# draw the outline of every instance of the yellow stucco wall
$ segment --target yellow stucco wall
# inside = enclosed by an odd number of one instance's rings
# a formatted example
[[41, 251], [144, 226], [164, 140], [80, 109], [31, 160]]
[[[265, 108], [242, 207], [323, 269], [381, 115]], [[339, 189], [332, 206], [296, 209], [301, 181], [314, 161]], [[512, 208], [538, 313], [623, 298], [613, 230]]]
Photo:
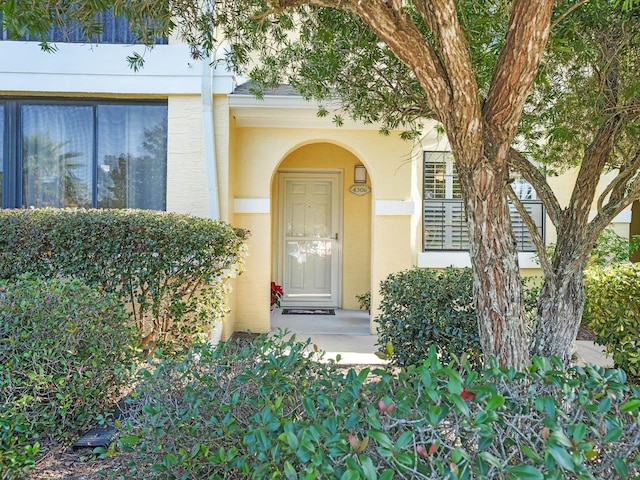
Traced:
[[[167, 170], [167, 211], [182, 213], [209, 218], [209, 196], [216, 193], [209, 188], [203, 129], [203, 105], [201, 95], [182, 95], [168, 97], [168, 147]], [[215, 162], [217, 166], [219, 207], [221, 220], [231, 223], [230, 212], [230, 159], [233, 152], [232, 148], [229, 109], [226, 95], [214, 95], [212, 123], [215, 141]], [[231, 290], [228, 300], [229, 314], [225, 320], [223, 330], [223, 339], [228, 339], [235, 330], [251, 328], [251, 325], [236, 325], [236, 305], [240, 297], [238, 291], [239, 286], [236, 279], [230, 280]], [[255, 331], [267, 331], [263, 328]]]
[[[421, 186], [422, 150], [439, 149], [438, 139], [422, 144], [413, 151], [412, 145], [394, 136], [384, 137], [374, 130], [330, 128], [313, 128], [237, 127], [226, 95], [215, 95], [213, 116], [218, 167], [220, 211], [222, 220], [251, 231], [245, 273], [232, 282], [234, 290], [229, 302], [232, 311], [225, 331], [250, 329], [255, 332], [267, 331], [270, 326], [268, 283], [275, 278], [277, 265], [274, 255], [277, 220], [277, 171], [284, 169], [330, 169], [343, 171], [343, 249], [341, 307], [346, 308], [359, 308], [354, 295], [372, 291], [373, 316], [379, 303], [378, 284], [390, 273], [412, 267], [416, 262], [421, 243]], [[200, 97], [183, 95], [169, 97], [169, 121], [167, 207], [171, 211], [207, 216], [207, 176], [202, 133], [202, 103]], [[562, 207], [568, 205], [577, 170], [569, 170], [560, 176], [548, 179]], [[353, 166], [359, 163], [366, 165], [371, 193], [360, 197], [349, 193], [348, 189], [353, 183]], [[376, 210], [377, 202], [390, 201], [397, 202], [414, 202], [416, 215], [404, 213], [382, 214]], [[235, 201], [248, 199], [260, 202], [268, 207], [252, 211], [236, 212]], [[546, 243], [555, 243], [557, 234], [548, 220], [546, 226]], [[628, 231], [628, 223], [616, 223], [613, 228], [621, 235]], [[523, 275], [536, 275], [540, 270], [527, 268]]]
[[[373, 203], [377, 200], [411, 200], [412, 183], [410, 157], [412, 145], [395, 136], [383, 137], [375, 130], [352, 130], [337, 128], [304, 128], [232, 127], [230, 134], [231, 144], [230, 190], [232, 202], [241, 199], [270, 200], [272, 207], [266, 212], [232, 213], [232, 224], [251, 230], [246, 274], [237, 279], [236, 323], [239, 328], [252, 324], [252, 330], [267, 329], [269, 324], [269, 297], [266, 285], [272, 280], [273, 256], [273, 227], [275, 220], [273, 183], [278, 168], [344, 168], [345, 209], [344, 214], [344, 254], [342, 303], [344, 308], [357, 308], [356, 294], [377, 290], [379, 283], [388, 273], [411, 266], [415, 253], [412, 248], [414, 239], [409, 215], [375, 216]], [[353, 165], [361, 161], [367, 168], [369, 185], [374, 188], [371, 194], [359, 198], [347, 191], [353, 181]], [[251, 297], [251, 305], [242, 300], [243, 295]], [[373, 236], [380, 231], [380, 240]], [[376, 253], [371, 256], [372, 245]]]
[[[579, 168], [571, 168], [556, 176], [549, 176], [547, 180], [557, 198], [560, 205], [563, 208], [567, 207], [570, 201], [574, 186], [577, 179]], [[592, 217], [597, 210], [597, 200], [599, 195], [615, 177], [617, 172], [613, 171], [601, 176], [595, 198], [591, 206]], [[628, 238], [630, 234], [630, 218], [615, 218], [610, 227], [619, 235]], [[547, 218], [546, 227], [546, 234], [545, 239], [547, 244], [554, 243], [557, 241], [557, 233], [551, 221]], [[630, 215], [631, 206], [624, 210]]]
[[167, 210], [171, 212], [184, 213], [204, 217], [208, 217], [206, 173], [206, 167], [204, 159], [204, 149], [202, 123], [202, 104], [200, 96], [191, 95], [187, 96], [171, 96], [168, 100], [167, 187]]

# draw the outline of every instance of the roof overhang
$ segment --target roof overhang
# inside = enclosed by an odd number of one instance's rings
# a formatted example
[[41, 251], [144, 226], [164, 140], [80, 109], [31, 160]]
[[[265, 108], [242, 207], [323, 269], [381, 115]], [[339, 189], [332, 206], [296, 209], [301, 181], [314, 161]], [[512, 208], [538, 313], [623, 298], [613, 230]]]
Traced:
[[[334, 114], [341, 114], [340, 104], [336, 101], [330, 104], [323, 105], [325, 109], [329, 111], [329, 115], [322, 117], [318, 116], [319, 105], [306, 100], [299, 95], [265, 95], [261, 100], [250, 94], [233, 93], [228, 96], [231, 115], [236, 119], [236, 126], [241, 127], [299, 128], [336, 128], [333, 118]], [[344, 123], [341, 128], [349, 130], [378, 130], [380, 125], [366, 124], [349, 119], [347, 115], [343, 114]]]

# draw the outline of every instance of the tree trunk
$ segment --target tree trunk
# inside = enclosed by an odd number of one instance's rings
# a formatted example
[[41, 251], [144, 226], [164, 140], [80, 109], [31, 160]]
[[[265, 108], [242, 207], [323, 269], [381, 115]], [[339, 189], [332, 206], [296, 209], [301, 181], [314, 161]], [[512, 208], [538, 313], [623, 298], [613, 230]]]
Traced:
[[545, 281], [539, 296], [537, 316], [532, 338], [530, 351], [532, 355], [547, 357], [555, 356], [559, 358], [565, 367], [570, 365], [572, 358], [572, 349], [581, 321], [584, 304], [583, 269], [581, 268], [574, 271], [557, 276], [553, 279]]
[[478, 320], [481, 344], [486, 363], [491, 355], [496, 358], [499, 365], [513, 367], [520, 370], [526, 367], [529, 362], [528, 340], [523, 309], [523, 292], [516, 247], [504, 185], [508, 179], [507, 169], [498, 161], [491, 164], [484, 158], [478, 162], [472, 162], [469, 169], [457, 162], [464, 194], [465, 207], [470, 234], [470, 253], [474, 277], [474, 298]]

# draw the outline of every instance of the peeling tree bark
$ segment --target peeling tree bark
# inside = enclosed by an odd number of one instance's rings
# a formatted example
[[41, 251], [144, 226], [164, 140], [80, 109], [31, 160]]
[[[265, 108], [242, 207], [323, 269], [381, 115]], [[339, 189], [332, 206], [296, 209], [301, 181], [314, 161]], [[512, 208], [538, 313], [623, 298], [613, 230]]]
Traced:
[[523, 312], [523, 299], [522, 286], [515, 243], [507, 200], [504, 194], [505, 185], [508, 179], [508, 170], [503, 167], [492, 167], [486, 159], [481, 159], [479, 167], [468, 168], [464, 165], [458, 165], [461, 183], [465, 192], [464, 198], [471, 238], [470, 253], [474, 276], [474, 295], [482, 349], [486, 356], [495, 356], [500, 365], [523, 369], [529, 362], [528, 343]]
[[487, 358], [494, 356], [501, 365], [522, 369], [529, 363], [528, 339], [524, 320], [522, 286], [506, 191], [508, 180], [507, 157], [527, 95], [531, 88], [547, 42], [553, 2], [548, 0], [532, 3], [527, 0], [514, 0], [506, 43], [500, 54], [486, 101], [482, 107], [466, 40], [458, 23], [454, 0], [434, 0], [430, 2], [417, 2], [426, 24], [432, 28], [437, 53], [409, 20], [399, 5], [374, 0], [352, 4], [352, 8], [415, 74], [428, 96], [437, 118], [445, 127], [460, 178], [471, 244], [470, 254], [474, 275], [474, 296], [483, 351]]
[[[530, 350], [532, 355], [544, 357], [557, 356], [566, 367], [571, 363], [572, 349], [581, 321], [584, 304], [583, 273], [588, 256], [599, 234], [632, 197], [611, 195], [606, 206], [599, 201], [600, 212], [593, 221], [589, 223], [589, 217], [596, 194], [600, 176], [608, 161], [621, 134], [622, 117], [618, 115], [614, 115], [600, 127], [593, 140], [585, 151], [569, 206], [566, 210], [554, 210], [548, 212], [559, 233], [551, 270], [545, 269], [545, 280], [539, 298], [536, 319], [532, 336]], [[549, 193], [542, 191], [542, 197]], [[624, 178], [624, 170], [619, 174]]]
[[584, 304], [583, 269], [579, 268], [574, 271], [559, 275], [550, 281], [545, 281], [539, 297], [540, 299], [534, 331], [532, 336], [531, 351], [533, 355], [548, 357], [554, 356], [558, 357], [564, 366], [568, 366], [572, 359], [572, 349], [580, 324]]

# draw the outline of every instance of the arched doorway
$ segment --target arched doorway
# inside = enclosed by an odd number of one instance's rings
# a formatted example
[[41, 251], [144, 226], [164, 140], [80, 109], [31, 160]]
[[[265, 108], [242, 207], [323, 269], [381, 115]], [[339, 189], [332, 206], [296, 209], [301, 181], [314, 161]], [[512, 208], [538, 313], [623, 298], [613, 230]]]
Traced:
[[356, 310], [359, 306], [356, 296], [369, 291], [371, 283], [371, 218], [372, 210], [369, 177], [354, 190], [354, 167], [363, 165], [359, 159], [345, 148], [325, 141], [302, 146], [289, 153], [281, 162], [272, 183], [272, 239], [274, 247], [272, 253], [272, 276], [284, 287], [283, 307], [331, 307]]

